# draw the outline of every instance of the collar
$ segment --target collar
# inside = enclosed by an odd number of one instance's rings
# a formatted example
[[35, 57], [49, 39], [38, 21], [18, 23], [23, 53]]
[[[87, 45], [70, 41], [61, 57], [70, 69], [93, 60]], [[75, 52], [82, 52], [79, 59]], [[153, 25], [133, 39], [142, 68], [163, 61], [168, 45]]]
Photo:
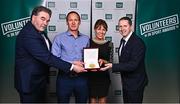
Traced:
[[98, 40], [94, 37], [92, 40], [96, 43], [99, 44], [103, 44], [107, 42], [107, 40]]
[[131, 36], [133, 32], [131, 31], [128, 35], [127, 37], [123, 37], [123, 39], [127, 42]]
[[[74, 36], [69, 32], [71, 31], [68, 31], [66, 32], [68, 36]], [[78, 30], [78, 36], [81, 36], [82, 35]]]

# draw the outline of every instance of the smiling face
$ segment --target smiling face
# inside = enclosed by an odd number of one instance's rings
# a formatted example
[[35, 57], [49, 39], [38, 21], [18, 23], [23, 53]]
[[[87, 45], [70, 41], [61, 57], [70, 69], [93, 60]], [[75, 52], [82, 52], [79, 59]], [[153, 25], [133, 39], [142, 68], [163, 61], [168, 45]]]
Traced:
[[102, 26], [104, 25], [98, 25], [100, 26], [96, 28], [95, 31], [95, 35], [97, 40], [104, 40], [105, 35], [106, 33], [106, 29]]
[[33, 15], [32, 18], [32, 22], [31, 20], [32, 23], [39, 32], [41, 32], [45, 30], [50, 20], [50, 15], [46, 12], [42, 11], [40, 12], [36, 15]]
[[78, 31], [80, 24], [80, 20], [79, 16], [75, 13], [72, 13], [68, 15], [67, 20], [68, 30], [71, 31]]
[[106, 22], [104, 22], [106, 21], [102, 19], [98, 19], [95, 24], [94, 27], [95, 34], [95, 38], [98, 40], [104, 40], [105, 39], [105, 35], [108, 29], [108, 26]]
[[132, 30], [132, 26], [129, 24], [128, 20], [120, 20], [118, 26], [119, 24], [119, 30], [120, 34], [124, 37], [127, 37]]

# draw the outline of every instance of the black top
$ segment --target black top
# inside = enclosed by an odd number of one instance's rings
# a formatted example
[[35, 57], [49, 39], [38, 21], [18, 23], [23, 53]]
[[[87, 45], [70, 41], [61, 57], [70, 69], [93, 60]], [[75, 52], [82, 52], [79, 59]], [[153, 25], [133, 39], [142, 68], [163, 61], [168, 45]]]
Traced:
[[[110, 76], [108, 70], [106, 71], [102, 71], [90, 72], [88, 73], [89, 77], [89, 92], [91, 97], [95, 97], [98, 96], [100, 97], [107, 96], [110, 83]], [[103, 59], [107, 61], [112, 61], [113, 51], [113, 46], [112, 42], [108, 41], [103, 43], [98, 43], [92, 40], [90, 42], [90, 47], [93, 48], [99, 48], [99, 54], [98, 58], [101, 59]]]

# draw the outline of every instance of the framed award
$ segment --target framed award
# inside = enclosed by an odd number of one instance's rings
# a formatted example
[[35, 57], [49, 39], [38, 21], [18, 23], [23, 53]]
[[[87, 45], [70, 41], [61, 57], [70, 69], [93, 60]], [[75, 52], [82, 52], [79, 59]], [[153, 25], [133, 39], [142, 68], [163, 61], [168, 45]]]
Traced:
[[100, 67], [98, 61], [98, 55], [99, 51], [98, 48], [85, 48], [84, 51], [84, 65], [85, 69], [89, 70], [94, 69], [99, 69]]

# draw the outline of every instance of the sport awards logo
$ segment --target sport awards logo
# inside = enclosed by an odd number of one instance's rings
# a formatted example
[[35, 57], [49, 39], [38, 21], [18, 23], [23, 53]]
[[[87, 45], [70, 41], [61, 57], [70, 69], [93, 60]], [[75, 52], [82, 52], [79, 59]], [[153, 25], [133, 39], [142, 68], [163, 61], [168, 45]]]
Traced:
[[27, 18], [22, 18], [20, 19], [7, 22], [1, 24], [2, 34], [5, 36], [10, 37], [17, 36], [19, 32], [28, 21], [30, 21], [30, 17], [25, 17]]
[[179, 23], [178, 14], [174, 14], [176, 15], [173, 15], [166, 17], [155, 20], [140, 24], [140, 29], [141, 35], [145, 35], [143, 36], [148, 37], [156, 35], [170, 31], [171, 31], [175, 30], [179, 28]]

